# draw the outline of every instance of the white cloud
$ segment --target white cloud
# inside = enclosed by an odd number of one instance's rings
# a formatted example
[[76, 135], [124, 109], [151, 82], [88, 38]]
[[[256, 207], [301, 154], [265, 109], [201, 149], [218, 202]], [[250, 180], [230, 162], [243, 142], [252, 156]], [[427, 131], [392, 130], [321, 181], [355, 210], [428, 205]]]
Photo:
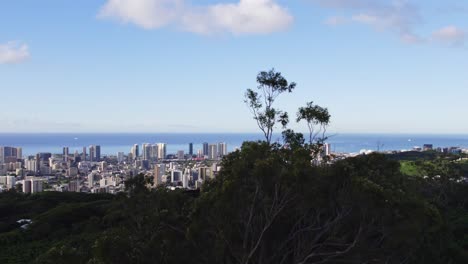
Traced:
[[157, 29], [168, 26], [172, 26], [182, 30], [200, 34], [210, 34], [227, 32], [233, 34], [265, 34], [285, 30], [292, 24], [293, 18], [289, 13], [287, 9], [276, 3], [275, 0], [240, 0], [236, 3], [221, 3], [212, 5], [196, 6], [191, 5], [185, 0], [108, 0], [99, 13], [97, 17], [115, 19], [125, 23], [132, 23], [138, 26], [148, 29]]
[[8, 42], [5, 44], [0, 44], [0, 64], [11, 64], [18, 63], [22, 62], [26, 60], [30, 57], [29, 49], [27, 45], [25, 44], [21, 44], [11, 41], [13, 42]]
[[468, 33], [465, 31], [455, 26], [448, 26], [433, 32], [432, 35], [433, 40], [446, 43], [452, 45], [456, 46], [463, 45], [468, 37]]
[[414, 31], [414, 26], [420, 23], [422, 21], [418, 8], [412, 4], [407, 0], [311, 0], [314, 2], [324, 7], [341, 11], [343, 10], [350, 11], [352, 13], [350, 20], [356, 23], [360, 23], [370, 26], [379, 31], [391, 31], [399, 35], [400, 39], [406, 42], [418, 42], [422, 40]]

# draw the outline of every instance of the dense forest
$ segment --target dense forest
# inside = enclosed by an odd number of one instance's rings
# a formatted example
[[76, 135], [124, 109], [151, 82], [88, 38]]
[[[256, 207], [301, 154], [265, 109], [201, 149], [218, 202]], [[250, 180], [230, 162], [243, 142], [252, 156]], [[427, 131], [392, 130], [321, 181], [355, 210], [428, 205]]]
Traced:
[[[229, 154], [223, 161], [223, 169], [216, 179], [206, 182], [200, 191], [169, 190], [164, 188], [150, 189], [146, 187], [150, 179], [140, 174], [127, 182], [127, 192], [116, 195], [47, 192], [34, 195], [24, 195], [13, 191], [0, 194], [0, 263], [317, 263], [468, 263], [468, 185], [461, 181], [461, 170], [458, 163], [440, 158], [431, 161], [435, 168], [455, 174], [443, 175], [409, 176], [402, 173], [401, 162], [381, 154], [374, 154], [343, 160], [330, 165], [310, 166], [310, 152], [301, 145], [291, 144], [289, 148], [264, 142], [245, 142], [241, 150]], [[18, 219], [32, 219], [32, 224], [23, 229]], [[426, 160], [419, 165], [426, 166], [430, 162]]]
[[[272, 107], [279, 94], [292, 92], [296, 85], [288, 82], [278, 73], [273, 70], [260, 73], [257, 78], [259, 93], [248, 89], [245, 101], [265, 137], [265, 141], [245, 142], [240, 149], [224, 157], [221, 163], [222, 169], [216, 178], [204, 182], [201, 189], [195, 191], [164, 188], [150, 189], [152, 179], [141, 174], [126, 181], [126, 192], [115, 195], [49, 192], [27, 195], [13, 191], [0, 194], [0, 263], [110, 263], [224, 263], [228, 264], [307, 263], [468, 263], [468, 185], [466, 179], [468, 168], [459, 157], [434, 153], [409, 152], [390, 155], [378, 154], [363, 155], [332, 162], [322, 155], [325, 131], [330, 121], [329, 110], [309, 102], [305, 107], [299, 108], [296, 121], [306, 123], [309, 133], [308, 137], [287, 128], [289, 121], [288, 114]], [[272, 132], [278, 125], [282, 126], [283, 142], [272, 142]], [[31, 225], [17, 222], [21, 219], [32, 219]]]

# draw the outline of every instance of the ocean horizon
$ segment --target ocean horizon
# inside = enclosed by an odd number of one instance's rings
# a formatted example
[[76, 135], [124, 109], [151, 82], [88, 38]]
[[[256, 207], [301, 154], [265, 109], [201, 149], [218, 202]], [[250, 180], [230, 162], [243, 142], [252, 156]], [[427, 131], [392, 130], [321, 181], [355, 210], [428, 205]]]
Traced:
[[[201, 149], [203, 142], [213, 143], [226, 142], [228, 147], [228, 151], [232, 151], [241, 146], [244, 141], [255, 141], [264, 139], [261, 133], [0, 133], [0, 146], [22, 147], [24, 156], [33, 155], [39, 152], [62, 153], [62, 147], [69, 147], [72, 154], [76, 151], [81, 152], [83, 147], [88, 147], [92, 145], [100, 145], [102, 155], [115, 155], [119, 152], [129, 153], [131, 147], [135, 144], [152, 143], [167, 143], [167, 153], [175, 153], [181, 149], [188, 154], [188, 144], [193, 143], [194, 154]], [[468, 148], [468, 134], [405, 134], [375, 133], [335, 133], [329, 135], [327, 142], [331, 144], [331, 151], [342, 153], [356, 153], [362, 150], [409, 150], [415, 147], [421, 147], [425, 144], [431, 144], [435, 147], [451, 147]], [[281, 135], [275, 134], [272, 140], [277, 141], [281, 140]]]

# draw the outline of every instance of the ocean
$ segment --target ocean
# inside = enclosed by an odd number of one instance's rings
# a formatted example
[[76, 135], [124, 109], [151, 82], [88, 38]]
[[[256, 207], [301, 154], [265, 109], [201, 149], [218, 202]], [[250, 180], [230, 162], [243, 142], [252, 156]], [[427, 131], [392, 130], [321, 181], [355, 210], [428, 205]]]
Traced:
[[[203, 142], [213, 143], [226, 142], [228, 147], [228, 151], [232, 151], [236, 148], [241, 146], [244, 141], [262, 140], [262, 134], [222, 133], [170, 133], [99, 133], [85, 133], [24, 134], [2, 133], [0, 137], [0, 146], [22, 147], [24, 156], [31, 155], [41, 152], [62, 153], [62, 148], [66, 146], [70, 148], [70, 153], [77, 151], [81, 153], [83, 146], [101, 145], [101, 155], [115, 155], [119, 152], [129, 153], [133, 145], [147, 143], [167, 143], [167, 153], [171, 154], [181, 150], [188, 154], [188, 144], [193, 143], [194, 154], [201, 148]], [[468, 135], [434, 135], [412, 134], [334, 134], [329, 136], [332, 152], [349, 153], [356, 153], [362, 150], [409, 150], [416, 146], [421, 147], [425, 144], [431, 144], [435, 147], [453, 147], [468, 148]], [[279, 140], [280, 136], [275, 134], [274, 139]]]

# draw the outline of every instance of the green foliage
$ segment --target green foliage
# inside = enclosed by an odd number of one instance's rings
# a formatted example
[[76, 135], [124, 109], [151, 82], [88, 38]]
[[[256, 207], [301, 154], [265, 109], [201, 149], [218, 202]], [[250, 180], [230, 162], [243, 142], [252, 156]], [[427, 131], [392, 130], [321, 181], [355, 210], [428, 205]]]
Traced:
[[327, 108], [324, 108], [320, 106], [312, 104], [314, 102], [308, 102], [305, 107], [300, 107], [297, 113], [297, 117], [296, 121], [299, 122], [302, 120], [306, 121], [309, 132], [309, 143], [312, 144], [316, 142], [323, 143], [325, 137], [326, 129], [330, 122], [330, 115]]
[[[377, 154], [347, 159], [328, 166], [312, 166], [310, 152], [301, 134], [289, 130], [283, 134], [288, 147], [264, 142], [245, 142], [241, 151], [232, 152], [222, 160], [223, 169], [216, 179], [205, 182], [201, 193], [178, 190], [172, 191], [162, 188], [151, 190], [146, 188], [149, 182], [143, 175], [136, 176], [127, 182], [127, 194], [114, 195], [45, 192], [37, 195], [24, 195], [14, 192], [0, 193], [0, 263], [317, 263], [403, 263], [465, 263], [468, 259], [468, 186], [447, 174], [436, 177], [409, 177], [403, 173], [399, 161]], [[447, 167], [459, 164], [444, 159], [434, 161], [432, 168], [429, 161], [410, 163], [417, 168], [431, 168], [436, 174], [457, 172]], [[23, 231], [15, 221], [22, 218], [33, 219], [33, 224]]]
[[257, 89], [261, 91], [261, 94], [258, 93], [251, 89], [248, 89], [245, 94], [245, 102], [250, 109], [258, 126], [263, 133], [267, 142], [270, 144], [275, 124], [279, 123], [284, 127], [286, 127], [289, 121], [288, 114], [273, 107], [273, 105], [278, 96], [283, 93], [290, 93], [295, 89], [296, 85], [294, 82], [290, 83], [282, 76], [280, 72], [276, 72], [274, 68], [269, 71], [262, 71], [257, 76], [257, 82], [258, 84]]

